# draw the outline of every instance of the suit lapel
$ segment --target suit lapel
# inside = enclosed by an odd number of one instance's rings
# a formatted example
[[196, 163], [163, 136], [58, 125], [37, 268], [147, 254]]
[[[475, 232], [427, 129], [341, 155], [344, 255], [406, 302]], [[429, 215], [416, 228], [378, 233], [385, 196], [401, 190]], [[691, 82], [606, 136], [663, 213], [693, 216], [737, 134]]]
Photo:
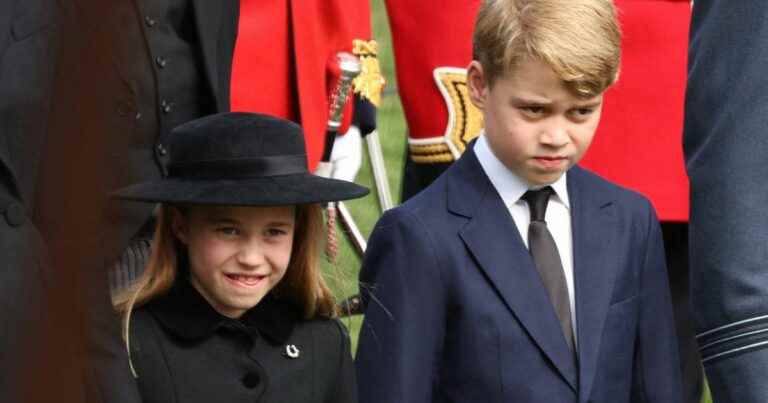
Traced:
[[217, 68], [218, 54], [219, 30], [223, 4], [222, 0], [193, 0], [194, 12], [197, 31], [202, 53], [206, 78], [210, 84], [216, 105], [220, 105], [219, 73]]
[[534, 341], [554, 365], [569, 385], [575, 390], [577, 377], [572, 354], [566, 343], [559, 323], [532, 260], [506, 207], [483, 171], [473, 151], [467, 151], [449, 178], [448, 196], [449, 210], [471, 219], [460, 231], [459, 235], [500, 296]]
[[615, 232], [617, 228], [612, 201], [604, 197], [606, 192], [599, 189], [590, 189], [589, 184], [585, 181], [586, 173], [576, 166], [568, 174], [568, 189], [571, 207], [576, 305], [578, 340], [580, 401], [586, 401], [590, 393], [595, 374], [605, 319], [612, 293], [616, 273], [617, 257], [612, 241], [616, 238]]

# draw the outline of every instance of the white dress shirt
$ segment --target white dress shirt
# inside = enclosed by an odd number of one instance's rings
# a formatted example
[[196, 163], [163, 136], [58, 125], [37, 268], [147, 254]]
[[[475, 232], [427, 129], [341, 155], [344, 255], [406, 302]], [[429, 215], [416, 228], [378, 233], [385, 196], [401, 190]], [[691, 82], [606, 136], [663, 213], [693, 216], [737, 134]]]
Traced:
[[[530, 211], [527, 202], [521, 199], [525, 192], [531, 189], [538, 189], [544, 186], [532, 187], [505, 166], [494, 154], [487, 142], [484, 133], [481, 133], [474, 147], [474, 151], [484, 171], [503, 201], [513, 219], [515, 224], [527, 249], [528, 246], [528, 229], [530, 222]], [[550, 199], [546, 210], [545, 219], [548, 228], [553, 237], [559, 253], [565, 277], [569, 297], [571, 317], [574, 329], [574, 342], [577, 342], [576, 331], [576, 321], [572, 237], [570, 207], [566, 183], [566, 175], [562, 175], [558, 180], [550, 184], [555, 193]]]

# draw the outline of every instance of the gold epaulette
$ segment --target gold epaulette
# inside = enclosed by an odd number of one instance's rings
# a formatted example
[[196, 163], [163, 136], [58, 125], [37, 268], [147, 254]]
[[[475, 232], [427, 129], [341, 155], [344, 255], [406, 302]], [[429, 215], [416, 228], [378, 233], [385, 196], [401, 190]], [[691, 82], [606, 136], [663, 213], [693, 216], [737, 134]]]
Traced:
[[483, 127], [483, 119], [481, 111], [471, 102], [466, 81], [466, 69], [451, 67], [438, 67], [433, 72], [434, 80], [444, 100], [448, 113], [448, 120], [445, 132], [442, 136], [418, 139], [409, 139], [409, 150], [412, 160], [417, 163], [449, 163], [459, 158], [471, 141], [479, 135]]
[[381, 73], [378, 58], [378, 45], [375, 40], [365, 41], [356, 38], [353, 42], [353, 49], [352, 53], [360, 59], [362, 67], [361, 73], [353, 80], [353, 89], [355, 93], [367, 99], [378, 108], [380, 106], [381, 98], [381, 94], [386, 81]]
[[409, 143], [409, 150], [412, 160], [416, 163], [432, 164], [433, 163], [451, 163], [454, 159], [453, 155], [447, 144], [417, 144]]

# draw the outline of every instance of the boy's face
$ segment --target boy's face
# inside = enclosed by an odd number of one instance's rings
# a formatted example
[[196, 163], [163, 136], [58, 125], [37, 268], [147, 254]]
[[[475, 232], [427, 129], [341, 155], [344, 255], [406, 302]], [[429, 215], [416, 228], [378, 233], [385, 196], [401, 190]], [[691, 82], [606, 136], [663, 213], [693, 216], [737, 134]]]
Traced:
[[246, 207], [194, 205], [185, 215], [175, 209], [172, 219], [172, 228], [177, 238], [187, 246], [190, 268], [190, 282], [215, 310], [225, 316], [236, 318], [259, 303], [282, 279], [288, 267], [291, 255], [295, 221], [295, 210], [293, 206], [266, 207]]
[[468, 68], [467, 81], [472, 102], [483, 111], [486, 138], [494, 154], [505, 166], [531, 185], [551, 184], [581, 159], [591, 142], [600, 118], [602, 103], [602, 94], [586, 99], [575, 96], [547, 64], [535, 59], [530, 59], [521, 63], [515, 71], [498, 78], [489, 87], [481, 65], [474, 60]]

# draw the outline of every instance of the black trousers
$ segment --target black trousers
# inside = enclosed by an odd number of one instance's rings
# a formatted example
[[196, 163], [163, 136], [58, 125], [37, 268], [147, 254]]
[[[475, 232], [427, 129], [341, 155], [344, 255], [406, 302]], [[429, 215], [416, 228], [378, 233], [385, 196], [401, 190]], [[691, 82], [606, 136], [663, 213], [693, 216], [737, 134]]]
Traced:
[[688, 223], [661, 222], [666, 254], [668, 276], [671, 292], [678, 342], [683, 383], [684, 403], [700, 403], [703, 385], [703, 369], [698, 344], [696, 340], [693, 322], [690, 294], [689, 270]]

